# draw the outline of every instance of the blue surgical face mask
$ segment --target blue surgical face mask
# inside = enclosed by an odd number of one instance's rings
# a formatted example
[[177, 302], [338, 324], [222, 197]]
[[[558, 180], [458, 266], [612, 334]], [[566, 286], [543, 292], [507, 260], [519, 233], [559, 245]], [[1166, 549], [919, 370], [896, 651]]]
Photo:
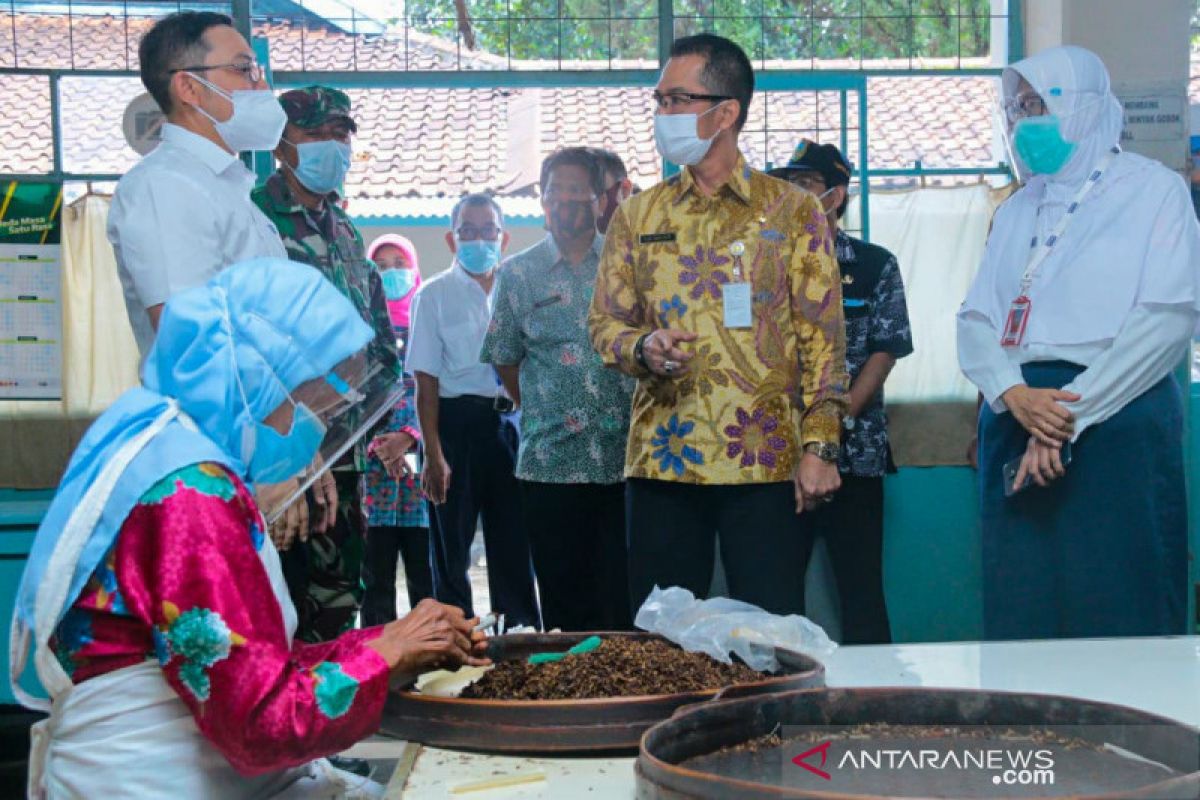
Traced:
[[298, 164], [292, 171], [301, 184], [314, 193], [320, 195], [327, 194], [341, 187], [351, 165], [352, 151], [350, 144], [335, 140], [328, 140], [295, 144], [289, 143], [297, 150]]
[[400, 300], [409, 294], [415, 285], [415, 275], [412, 269], [390, 269], [380, 272], [386, 299], [391, 300]]
[[499, 262], [501, 250], [501, 241], [497, 240], [475, 240], [464, 242], [458, 242], [457, 259], [466, 271], [474, 275], [484, 275], [493, 269]]
[[1051, 175], [1062, 169], [1076, 149], [1076, 144], [1067, 141], [1062, 137], [1059, 118], [1055, 114], [1021, 118], [1016, 124], [1013, 131], [1013, 146], [1017, 154], [1033, 174]]
[[289, 434], [281, 435], [270, 426], [260, 422], [255, 422], [253, 452], [248, 465], [248, 475], [252, 482], [268, 484], [282, 482], [300, 473], [313, 461], [326, 434], [326, 427], [316, 415], [303, 403], [294, 404], [293, 422]]

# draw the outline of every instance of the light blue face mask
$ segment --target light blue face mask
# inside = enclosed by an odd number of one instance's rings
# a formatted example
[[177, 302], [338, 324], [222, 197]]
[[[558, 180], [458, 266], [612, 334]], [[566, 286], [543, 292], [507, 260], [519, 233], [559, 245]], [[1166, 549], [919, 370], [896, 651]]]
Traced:
[[412, 269], [388, 269], [380, 272], [386, 299], [391, 300], [401, 300], [410, 293], [415, 285], [415, 275]]
[[1013, 131], [1013, 146], [1020, 158], [1034, 174], [1052, 175], [1062, 169], [1076, 149], [1076, 144], [1067, 141], [1062, 137], [1059, 118], [1053, 114], [1021, 118], [1016, 124]]
[[499, 261], [501, 250], [501, 243], [499, 239], [493, 241], [489, 240], [475, 240], [458, 243], [457, 259], [466, 271], [474, 275], [484, 275], [495, 267]]
[[323, 195], [338, 189], [343, 183], [352, 161], [352, 150], [349, 144], [335, 140], [322, 141], [294, 144], [290, 142], [297, 152], [298, 164], [292, 171], [303, 186], [316, 194]]
[[288, 434], [282, 435], [264, 422], [255, 423], [254, 448], [248, 467], [248, 475], [252, 482], [268, 484], [282, 482], [300, 473], [313, 461], [326, 434], [326, 427], [317, 416], [303, 403], [295, 403], [292, 427]]

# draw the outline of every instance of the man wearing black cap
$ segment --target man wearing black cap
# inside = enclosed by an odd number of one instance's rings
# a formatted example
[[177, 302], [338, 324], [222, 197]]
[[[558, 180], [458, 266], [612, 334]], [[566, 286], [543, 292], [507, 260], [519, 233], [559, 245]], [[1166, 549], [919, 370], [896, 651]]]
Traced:
[[837, 147], [802, 140], [786, 166], [769, 172], [817, 195], [827, 212], [830, 227], [835, 233], [835, 248], [841, 275], [846, 334], [846, 366], [851, 377], [850, 400], [839, 463], [842, 483], [832, 502], [800, 518], [799, 524], [811, 526], [813, 537], [803, 537], [809, 546], [818, 535], [825, 538], [841, 597], [843, 642], [847, 644], [888, 643], [891, 638], [882, 581], [883, 474], [896, 471], [891, 458], [883, 400], [883, 383], [897, 360], [913, 352], [902, 279], [895, 257], [884, 248], [850, 237], [838, 227], [847, 206], [851, 167]]
[[[376, 334], [368, 348], [373, 360], [385, 365], [401, 378], [401, 364], [379, 272], [367, 258], [362, 237], [341, 205], [339, 192], [352, 162], [351, 137], [357, 130], [348, 95], [331, 87], [313, 86], [286, 92], [278, 99], [289, 119], [275, 153], [280, 169], [250, 196], [278, 229], [290, 259], [314, 266], [349, 299]], [[316, 487], [312, 498], [315, 506], [312, 525], [298, 546], [271, 530], [282, 555], [285, 574], [299, 618], [298, 638], [310, 642], [330, 640], [354, 624], [361, 598], [360, 574], [365, 544], [365, 531], [358, 490], [359, 476], [366, 470], [367, 437], [331, 471], [337, 491], [330, 485]], [[381, 434], [381, 440], [394, 434]]]

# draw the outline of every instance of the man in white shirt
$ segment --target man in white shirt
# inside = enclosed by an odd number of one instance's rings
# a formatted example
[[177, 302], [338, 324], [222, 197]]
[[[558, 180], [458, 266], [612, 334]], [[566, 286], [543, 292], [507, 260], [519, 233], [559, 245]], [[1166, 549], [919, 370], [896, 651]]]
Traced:
[[452, 211], [452, 230], [445, 238], [455, 259], [450, 269], [425, 282], [414, 299], [405, 371], [415, 375], [418, 416], [423, 439], [424, 461], [421, 484], [430, 502], [431, 563], [435, 598], [473, 614], [471, 589], [467, 574], [471, 544], [480, 515], [483, 523], [492, 611], [505, 614], [507, 624], [540, 627], [529, 547], [522, 521], [518, 484], [514, 475], [518, 440], [511, 400], [503, 394], [494, 368], [478, 360], [490, 319], [496, 270], [508, 238], [499, 206], [490, 196], [477, 194], [464, 197]]
[[226, 267], [243, 260], [268, 256], [286, 258], [286, 251], [273, 225], [249, 199], [255, 176], [238, 158], [238, 151], [274, 148], [287, 119], [268, 87], [252, 50], [227, 16], [217, 13], [184, 11], [161, 18], [139, 43], [140, 78], [166, 116], [160, 145], [122, 178], [115, 193], [106, 231], [114, 247], [131, 325], [143, 357], [152, 344], [163, 302], [180, 290], [200, 285]]

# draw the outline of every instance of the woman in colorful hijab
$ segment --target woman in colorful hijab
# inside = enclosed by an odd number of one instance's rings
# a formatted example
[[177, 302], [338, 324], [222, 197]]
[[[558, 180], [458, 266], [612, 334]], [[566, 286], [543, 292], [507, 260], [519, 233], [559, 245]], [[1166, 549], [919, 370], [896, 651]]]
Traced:
[[[233, 266], [200, 287], [179, 293], [166, 303], [156, 341], [143, 366], [143, 386], [127, 392], [88, 429], [40, 526], [21, 584], [10, 636], [10, 682], [23, 703], [51, 714], [33, 730], [29, 788], [32, 796], [80, 797], [113, 791], [136, 797], [238, 798], [284, 796], [368, 797], [378, 794], [378, 785], [333, 769], [321, 756], [336, 753], [378, 729], [389, 681], [439, 665], [476, 664], [481, 642], [459, 610], [430, 601], [404, 619], [383, 627], [355, 630], [321, 646], [294, 643], [296, 616], [249, 483], [280, 481], [310, 468], [332, 421], [362, 401], [360, 377], [371, 372], [362, 352], [373, 334], [340, 293], [312, 267], [266, 258]], [[37, 675], [53, 703], [33, 697], [16, 686], [32, 644]]]
[[[396, 618], [396, 576], [398, 557], [403, 559], [406, 588], [410, 607], [415, 607], [421, 600], [432, 596], [432, 577], [429, 559], [429, 524], [427, 507], [420, 488], [416, 454], [421, 439], [416, 412], [415, 384], [411, 375], [404, 375], [404, 392], [394, 409], [385, 431], [372, 442], [368, 467], [362, 482], [363, 504], [368, 517], [367, 548], [363, 564], [363, 623], [369, 625], [383, 624]], [[401, 349], [407, 341], [411, 307], [421, 282], [418, 257], [412, 242], [403, 236], [388, 233], [375, 240], [367, 253], [379, 268], [396, 337]]]
[[374, 240], [368, 251], [368, 256], [377, 266], [383, 279], [388, 308], [394, 325], [399, 328], [408, 329], [410, 320], [410, 307], [421, 284], [421, 276], [418, 256], [414, 245], [408, 238], [397, 234], [385, 234]]
[[1111, 91], [1108, 73], [1097, 55], [1078, 47], [1057, 47], [1012, 65], [1001, 76], [1008, 131], [1024, 186], [998, 209], [977, 277], [958, 315], [958, 361], [985, 398], [979, 421], [979, 470], [982, 516], [985, 637], [995, 639], [1183, 634], [1188, 570], [1181, 396], [1173, 372], [1185, 357], [1200, 314], [1200, 232], [1186, 187], [1180, 177], [1156, 162], [1119, 149], [1123, 110]]

